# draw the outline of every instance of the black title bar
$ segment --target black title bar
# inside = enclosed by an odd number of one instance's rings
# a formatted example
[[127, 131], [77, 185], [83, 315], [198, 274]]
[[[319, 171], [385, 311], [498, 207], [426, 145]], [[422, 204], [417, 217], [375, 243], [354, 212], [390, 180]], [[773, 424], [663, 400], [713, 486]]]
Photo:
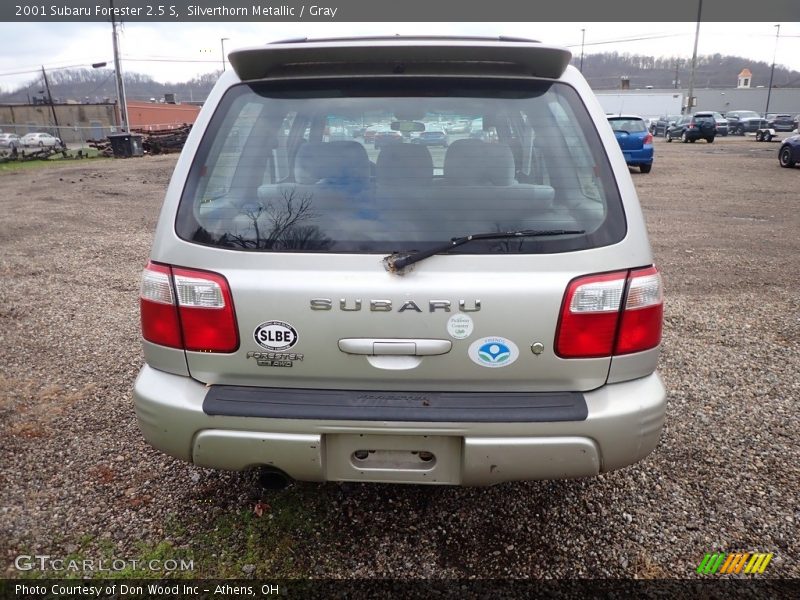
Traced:
[[[701, 22], [791, 22], [800, 20], [800, 0], [760, 0], [754, 4], [751, 0], [673, 0], [667, 3], [644, 0], [346, 0], [322, 0], [318, 3], [308, 3], [304, 0], [113, 0], [113, 10], [118, 20], [132, 22], [478, 22], [693, 22], [697, 20], [699, 6], [702, 1]], [[0, 21], [15, 22], [75, 22], [108, 21], [111, 17], [111, 0], [3, 0], [0, 4]]]

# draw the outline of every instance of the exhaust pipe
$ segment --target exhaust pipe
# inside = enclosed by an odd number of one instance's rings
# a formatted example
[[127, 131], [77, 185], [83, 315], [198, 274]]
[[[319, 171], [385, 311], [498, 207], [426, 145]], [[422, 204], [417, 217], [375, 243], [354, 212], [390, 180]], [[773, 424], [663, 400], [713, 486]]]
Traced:
[[279, 491], [287, 487], [293, 483], [293, 479], [281, 470], [274, 467], [260, 467], [258, 474], [258, 479], [260, 484], [264, 489], [272, 491]]

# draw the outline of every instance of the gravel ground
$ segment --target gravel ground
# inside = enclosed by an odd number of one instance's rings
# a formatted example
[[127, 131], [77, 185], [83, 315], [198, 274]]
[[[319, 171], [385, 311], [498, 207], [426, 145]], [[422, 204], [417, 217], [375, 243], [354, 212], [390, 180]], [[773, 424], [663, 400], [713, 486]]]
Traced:
[[800, 283], [798, 226], [800, 169], [779, 169], [776, 144], [757, 144], [750, 139], [722, 138], [712, 145], [657, 142], [657, 162], [649, 175], [634, 174], [667, 290], [665, 340], [660, 369], [669, 391], [668, 417], [661, 443], [651, 456], [634, 466], [593, 479], [505, 484], [486, 489], [340, 484], [297, 484], [280, 492], [263, 492], [252, 474], [205, 471], [162, 455], [143, 443], [133, 413], [131, 387], [142, 360], [138, 339], [137, 290], [165, 186], [175, 162], [174, 156], [88, 162], [0, 173], [0, 250], [0, 555], [6, 576], [21, 576], [12, 565], [17, 554], [126, 559], [157, 556], [193, 559], [196, 576], [464, 577], [691, 577], [706, 551], [758, 551], [776, 553], [765, 576], [800, 577], [798, 531], [800, 484], [797, 401], [800, 396]]

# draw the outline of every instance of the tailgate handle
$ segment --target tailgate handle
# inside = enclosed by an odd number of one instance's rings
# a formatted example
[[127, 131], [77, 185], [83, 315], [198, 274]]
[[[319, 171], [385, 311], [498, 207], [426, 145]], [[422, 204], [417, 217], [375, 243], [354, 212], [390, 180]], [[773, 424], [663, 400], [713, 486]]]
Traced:
[[347, 338], [339, 340], [338, 345], [341, 351], [349, 354], [370, 355], [401, 355], [424, 356], [445, 354], [450, 351], [452, 344], [449, 340], [434, 339], [378, 338]]

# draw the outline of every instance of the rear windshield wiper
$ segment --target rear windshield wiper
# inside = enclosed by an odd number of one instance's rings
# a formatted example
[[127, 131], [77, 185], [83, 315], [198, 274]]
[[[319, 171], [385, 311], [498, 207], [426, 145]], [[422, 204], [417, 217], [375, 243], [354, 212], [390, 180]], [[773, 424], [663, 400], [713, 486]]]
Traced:
[[501, 232], [478, 233], [452, 239], [446, 243], [427, 250], [411, 254], [405, 253], [395, 253], [384, 257], [383, 262], [388, 272], [398, 272], [415, 263], [427, 258], [475, 240], [489, 240], [515, 238], [542, 237], [584, 234], [585, 230], [575, 230], [555, 229], [553, 230], [524, 230]]

